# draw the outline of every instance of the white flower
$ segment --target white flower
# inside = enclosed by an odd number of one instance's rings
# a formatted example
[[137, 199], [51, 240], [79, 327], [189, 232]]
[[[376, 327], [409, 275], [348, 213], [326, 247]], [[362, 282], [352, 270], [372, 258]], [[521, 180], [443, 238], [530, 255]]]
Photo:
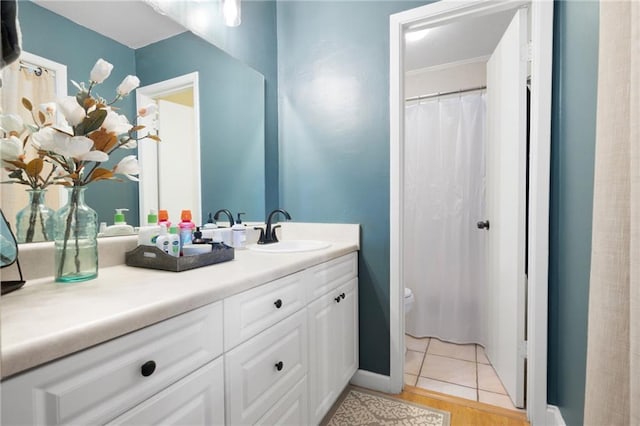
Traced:
[[90, 73], [90, 80], [95, 83], [101, 83], [107, 78], [108, 78], [113, 68], [112, 64], [100, 58], [95, 64]]
[[129, 94], [133, 90], [137, 88], [140, 84], [140, 80], [136, 76], [128, 75], [121, 83], [117, 88], [117, 94], [121, 96], [125, 96]]
[[47, 127], [32, 135], [32, 140], [38, 149], [49, 151], [67, 158], [72, 158], [79, 161], [88, 161], [103, 162], [108, 160], [109, 156], [102, 151], [92, 150], [94, 144], [92, 140], [83, 136], [72, 136], [58, 131], [52, 128]]
[[19, 134], [23, 131], [24, 127], [24, 123], [21, 117], [15, 114], [7, 114], [5, 115], [0, 115], [0, 130], [8, 134], [12, 132]]
[[125, 149], [135, 149], [137, 146], [137, 142], [135, 139], [131, 139], [126, 143], [120, 146], [120, 148]]
[[105, 129], [108, 132], [112, 132], [117, 135], [121, 135], [126, 133], [133, 127], [127, 120], [126, 116], [118, 114], [114, 110], [109, 109], [106, 117], [101, 127]]
[[[5, 160], [11, 161], [18, 160], [19, 156], [23, 154], [22, 143], [18, 137], [14, 136], [9, 137], [0, 139], [0, 159]], [[7, 164], [3, 164], [4, 167]]]
[[129, 179], [133, 181], [139, 181], [139, 179], [131, 175], [138, 175], [140, 172], [140, 168], [137, 159], [135, 155], [128, 155], [121, 159], [120, 161], [113, 170], [114, 174], [119, 174], [123, 175]]
[[85, 111], [78, 103], [75, 97], [71, 96], [67, 96], [57, 100], [57, 103], [61, 110], [64, 116], [67, 121], [71, 126], [75, 126], [82, 122], [86, 115]]
[[153, 103], [151, 103], [143, 107], [138, 110], [138, 115], [141, 117], [146, 117], [150, 115], [154, 115], [156, 113], [157, 109], [157, 104]]
[[44, 103], [39, 106], [40, 110], [44, 113], [51, 116], [55, 115], [56, 111], [56, 103], [54, 102], [47, 102], [49, 103]]

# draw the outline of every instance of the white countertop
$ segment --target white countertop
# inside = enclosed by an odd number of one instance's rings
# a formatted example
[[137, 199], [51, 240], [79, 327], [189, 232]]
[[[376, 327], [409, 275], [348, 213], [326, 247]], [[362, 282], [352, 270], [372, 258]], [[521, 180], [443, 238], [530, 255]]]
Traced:
[[92, 346], [273, 280], [358, 250], [359, 246], [357, 239], [346, 242], [333, 242], [330, 247], [317, 251], [294, 253], [264, 253], [247, 250], [235, 250], [235, 260], [178, 273], [117, 265], [100, 269], [98, 278], [85, 282], [69, 284], [55, 283], [51, 277], [30, 281], [26, 287], [1, 297], [1, 374], [3, 378]]

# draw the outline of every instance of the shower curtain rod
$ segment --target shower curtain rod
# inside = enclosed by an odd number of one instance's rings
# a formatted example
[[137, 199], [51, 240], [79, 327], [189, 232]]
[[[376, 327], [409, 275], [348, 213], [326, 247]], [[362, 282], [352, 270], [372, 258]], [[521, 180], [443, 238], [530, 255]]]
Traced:
[[466, 89], [462, 89], [454, 91], [444, 92], [440, 92], [429, 94], [406, 98], [404, 102], [422, 100], [437, 97], [448, 95], [464, 93], [474, 91], [486, 89], [486, 86], [480, 86], [478, 87], [470, 88]]
[[32, 64], [23, 60], [20, 60], [19, 64], [21, 69], [26, 69], [33, 72], [36, 76], [41, 76], [44, 71], [46, 71], [54, 76], [56, 72], [45, 67], [38, 65]]

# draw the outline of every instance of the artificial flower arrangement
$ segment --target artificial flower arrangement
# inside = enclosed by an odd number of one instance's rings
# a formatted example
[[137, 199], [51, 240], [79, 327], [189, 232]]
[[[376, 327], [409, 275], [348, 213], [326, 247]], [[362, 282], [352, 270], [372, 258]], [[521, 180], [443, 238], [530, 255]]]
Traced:
[[[76, 249], [75, 269], [81, 269], [78, 237], [83, 233], [80, 227], [94, 226], [97, 230], [97, 224], [81, 223], [79, 205], [82, 189], [92, 182], [103, 180], [120, 180], [119, 175], [135, 181], [140, 170], [136, 155], [127, 155], [111, 168], [102, 166], [117, 149], [135, 149], [139, 140], [147, 138], [159, 141], [158, 136], [147, 133], [140, 137], [140, 131], [145, 127], [130, 124], [126, 117], [118, 112], [113, 105], [125, 97], [140, 84], [139, 78], [128, 75], [117, 88], [115, 98], [110, 102], [94, 93], [95, 86], [107, 80], [114, 66], [100, 58], [91, 70], [88, 86], [71, 81], [78, 90], [77, 96], [69, 96], [58, 99], [56, 103], [45, 103], [37, 111], [28, 99], [22, 98], [22, 104], [31, 114], [34, 124], [26, 126], [18, 116], [8, 115], [0, 117], [0, 124], [3, 137], [0, 141], [0, 155], [9, 173], [10, 180], [2, 183], [16, 183], [26, 185], [34, 189], [44, 189], [51, 184], [70, 187], [68, 204], [64, 207], [64, 225], [56, 224], [56, 235], [64, 228], [60, 246], [62, 259], [57, 259], [59, 271], [56, 277], [64, 273], [66, 251], [70, 237], [74, 237]], [[152, 104], [140, 110], [138, 117], [155, 113], [156, 106]], [[27, 160], [25, 150], [28, 143], [35, 148], [35, 157]], [[65, 119], [61, 124], [54, 124], [57, 108]], [[45, 171], [45, 162], [52, 166]], [[97, 276], [97, 254], [96, 250], [96, 272]]]

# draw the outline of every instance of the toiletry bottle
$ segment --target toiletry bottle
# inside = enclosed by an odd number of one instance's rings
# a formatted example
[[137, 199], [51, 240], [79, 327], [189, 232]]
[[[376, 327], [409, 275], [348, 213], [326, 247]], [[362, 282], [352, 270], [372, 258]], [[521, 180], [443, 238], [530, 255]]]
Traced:
[[134, 234], [134, 230], [132, 226], [126, 223], [125, 217], [123, 212], [129, 210], [125, 208], [120, 208], [115, 210], [116, 212], [114, 216], [114, 225], [108, 226], [104, 232], [104, 236], [117, 236], [130, 235]]
[[169, 237], [167, 233], [167, 229], [164, 223], [160, 225], [160, 233], [156, 239], [155, 243], [156, 247], [163, 251], [165, 253], [170, 254], [171, 249], [171, 245]]
[[244, 249], [246, 241], [246, 226], [242, 222], [240, 216], [246, 213], [238, 213], [236, 223], [232, 227], [232, 244], [235, 249]]
[[203, 234], [200, 230], [200, 227], [196, 227], [196, 229], [193, 233], [192, 245], [193, 244], [207, 244], [208, 242], [203, 238]]
[[171, 226], [171, 223], [168, 216], [168, 211], [163, 209], [160, 209], [158, 215], [158, 225], [162, 224], [163, 222], [166, 226], [169, 230]]
[[175, 225], [170, 228], [169, 241], [170, 245], [170, 249], [169, 253], [171, 256], [178, 257], [180, 256], [180, 238], [178, 233], [178, 229]]
[[147, 222], [146, 226], [140, 226], [138, 233], [138, 245], [156, 246], [156, 239], [160, 233], [161, 228], [158, 224], [158, 218], [157, 213], [155, 209], [150, 209], [149, 213], [147, 216]]
[[180, 243], [181, 247], [187, 244], [191, 244], [193, 239], [192, 234], [196, 226], [191, 220], [192, 216], [190, 210], [182, 210], [181, 215], [181, 221], [178, 225], [180, 232]]
[[214, 236], [214, 230], [218, 228], [217, 224], [214, 221], [212, 217], [212, 213], [209, 213], [207, 222], [203, 225], [201, 230], [203, 239], [208, 240], [212, 240]]

